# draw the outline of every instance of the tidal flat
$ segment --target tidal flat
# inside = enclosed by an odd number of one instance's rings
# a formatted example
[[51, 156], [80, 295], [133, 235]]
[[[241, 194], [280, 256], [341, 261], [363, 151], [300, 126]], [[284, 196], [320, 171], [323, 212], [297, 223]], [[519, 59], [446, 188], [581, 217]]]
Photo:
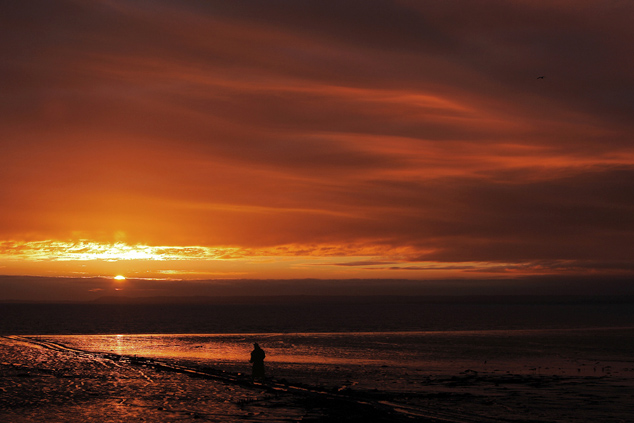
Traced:
[[[149, 421], [156, 422], [192, 421], [228, 422], [365, 422], [369, 421], [474, 422], [627, 422], [634, 413], [634, 364], [618, 350], [606, 344], [620, 340], [624, 352], [634, 329], [604, 329], [587, 331], [499, 331], [440, 333], [250, 334], [5, 336], [0, 338], [0, 420], [10, 422]], [[249, 375], [248, 342], [257, 338], [267, 352], [267, 380], [253, 382]], [[520, 343], [525, 347], [519, 356], [513, 355]], [[590, 337], [597, 340], [593, 347], [583, 340]], [[583, 342], [584, 350], [575, 349], [575, 342]], [[420, 351], [419, 362], [412, 359]]]

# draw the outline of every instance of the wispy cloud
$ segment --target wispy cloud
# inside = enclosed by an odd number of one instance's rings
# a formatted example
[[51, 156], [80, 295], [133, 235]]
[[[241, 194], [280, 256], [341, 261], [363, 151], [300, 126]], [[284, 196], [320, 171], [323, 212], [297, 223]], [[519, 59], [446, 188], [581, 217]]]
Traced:
[[55, 1], [34, 0], [4, 8], [0, 24], [0, 46], [6, 58], [0, 66], [0, 147], [0, 237], [3, 257], [42, 260], [196, 260], [323, 257], [331, 266], [299, 266], [305, 269], [356, 271], [428, 270], [426, 263], [436, 263], [435, 271], [526, 273], [593, 271], [627, 272], [634, 240], [634, 122], [634, 34], [631, 28], [632, 3], [593, 0], [445, 2], [419, 2], [376, 0], [339, 2], [225, 1]]

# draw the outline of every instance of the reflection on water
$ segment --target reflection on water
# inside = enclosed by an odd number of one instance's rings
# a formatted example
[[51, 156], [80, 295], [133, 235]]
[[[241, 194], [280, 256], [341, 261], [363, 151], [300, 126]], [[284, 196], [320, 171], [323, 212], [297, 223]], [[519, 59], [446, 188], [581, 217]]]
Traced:
[[213, 366], [244, 364], [248, 362], [253, 342], [258, 342], [267, 352], [267, 363], [280, 366], [294, 365], [331, 366], [336, 365], [352, 367], [373, 366], [386, 366], [435, 373], [451, 373], [461, 369], [493, 370], [497, 365], [520, 372], [539, 367], [578, 367], [592, 361], [627, 361], [634, 346], [634, 328], [604, 328], [593, 329], [454, 331], [417, 332], [327, 333], [276, 334], [272, 333], [248, 334], [86, 335], [48, 336], [44, 338], [82, 350], [152, 358], [186, 360]]

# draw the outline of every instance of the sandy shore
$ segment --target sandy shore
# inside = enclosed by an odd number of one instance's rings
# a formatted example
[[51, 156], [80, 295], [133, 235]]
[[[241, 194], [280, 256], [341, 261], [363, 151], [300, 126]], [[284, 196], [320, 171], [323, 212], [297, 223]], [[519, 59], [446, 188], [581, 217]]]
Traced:
[[515, 374], [510, 371], [487, 372], [468, 370], [446, 375], [418, 375], [391, 381], [389, 388], [380, 384], [381, 378], [392, 370], [388, 368], [369, 368], [362, 379], [350, 380], [344, 371], [324, 373], [315, 385], [315, 369], [309, 377], [293, 369], [278, 370], [272, 380], [254, 384], [234, 368], [209, 368], [193, 362], [159, 361], [135, 357], [85, 352], [32, 338], [0, 337], [0, 422], [56, 422], [127, 421], [176, 422], [200, 421], [221, 422], [367, 422], [371, 421], [472, 422], [630, 422], [634, 413], [634, 368], [621, 368], [595, 376], [581, 375], [564, 376]]

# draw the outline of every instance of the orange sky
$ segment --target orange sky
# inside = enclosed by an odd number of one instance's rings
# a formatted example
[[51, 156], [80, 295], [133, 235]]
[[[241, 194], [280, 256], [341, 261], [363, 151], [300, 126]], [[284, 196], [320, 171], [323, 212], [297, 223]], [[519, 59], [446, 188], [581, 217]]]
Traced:
[[536, 1], [246, 1], [36, 0], [4, 4], [0, 16], [0, 145], [0, 275], [20, 275], [195, 279], [322, 278], [489, 279], [536, 275], [585, 275], [631, 277], [634, 273], [634, 69], [634, 3], [602, 0]]

